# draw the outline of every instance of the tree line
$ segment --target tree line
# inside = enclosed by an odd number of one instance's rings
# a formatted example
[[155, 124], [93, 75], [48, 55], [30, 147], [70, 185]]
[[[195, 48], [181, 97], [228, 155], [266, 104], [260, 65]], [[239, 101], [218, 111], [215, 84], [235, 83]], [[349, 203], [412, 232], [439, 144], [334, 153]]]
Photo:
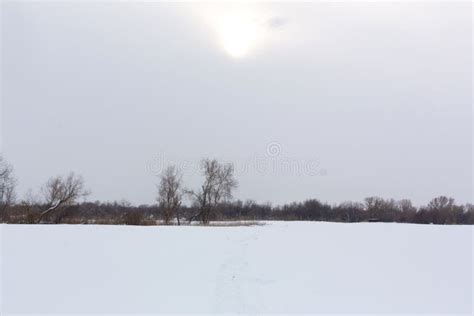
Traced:
[[[182, 174], [176, 167], [170, 166], [162, 172], [156, 189], [156, 205], [134, 206], [125, 201], [108, 203], [80, 201], [90, 194], [82, 177], [73, 173], [63, 176], [52, 177], [43, 185], [38, 194], [28, 193], [24, 199], [18, 200], [15, 192], [16, 182], [12, 166], [0, 156], [0, 217], [2, 223], [59, 223], [82, 224], [175, 225], [197, 221], [203, 224], [208, 224], [212, 221], [253, 220], [287, 220], [342, 222], [388, 222], [430, 224], [474, 224], [474, 208], [473, 204], [459, 205], [452, 198], [441, 196], [432, 199], [426, 206], [416, 207], [408, 200], [385, 199], [378, 197], [368, 197], [362, 202], [344, 202], [332, 205], [313, 199], [298, 203], [292, 203], [274, 207], [269, 203], [260, 204], [253, 201], [232, 201], [232, 194], [237, 185], [232, 164], [222, 163], [214, 159], [202, 159], [201, 166], [203, 181], [197, 189], [189, 189], [184, 186]], [[182, 203], [186, 198], [192, 202], [189, 206]]]

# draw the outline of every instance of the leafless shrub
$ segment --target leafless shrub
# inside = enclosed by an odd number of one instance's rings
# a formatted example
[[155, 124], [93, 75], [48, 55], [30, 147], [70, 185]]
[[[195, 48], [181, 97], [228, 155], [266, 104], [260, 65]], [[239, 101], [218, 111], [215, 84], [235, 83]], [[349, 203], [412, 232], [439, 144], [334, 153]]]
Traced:
[[265, 224], [266, 223], [255, 221], [223, 221], [221, 222], [217, 221], [215, 222], [211, 222], [208, 224], [209, 226], [218, 227], [237, 227], [264, 226]]
[[135, 210], [130, 210], [124, 215], [123, 220], [124, 224], [127, 225], [143, 225], [144, 223], [144, 216], [142, 212]]

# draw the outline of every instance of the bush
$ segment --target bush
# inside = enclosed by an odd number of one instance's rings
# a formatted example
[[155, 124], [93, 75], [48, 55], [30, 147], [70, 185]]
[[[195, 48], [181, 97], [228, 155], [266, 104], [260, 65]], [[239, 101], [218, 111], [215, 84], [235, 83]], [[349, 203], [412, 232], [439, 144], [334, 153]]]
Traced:
[[124, 224], [127, 225], [144, 225], [145, 223], [144, 218], [144, 214], [141, 212], [137, 210], [130, 210], [129, 212], [128, 210], [124, 216]]

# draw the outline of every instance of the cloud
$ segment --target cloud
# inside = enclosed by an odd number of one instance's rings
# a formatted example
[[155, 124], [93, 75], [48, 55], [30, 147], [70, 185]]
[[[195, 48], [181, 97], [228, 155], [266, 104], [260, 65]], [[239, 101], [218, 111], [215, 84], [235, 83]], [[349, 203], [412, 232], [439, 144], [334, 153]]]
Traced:
[[269, 28], [270, 28], [274, 29], [283, 27], [286, 23], [287, 25], [287, 20], [281, 17], [272, 17], [265, 22], [265, 25]]

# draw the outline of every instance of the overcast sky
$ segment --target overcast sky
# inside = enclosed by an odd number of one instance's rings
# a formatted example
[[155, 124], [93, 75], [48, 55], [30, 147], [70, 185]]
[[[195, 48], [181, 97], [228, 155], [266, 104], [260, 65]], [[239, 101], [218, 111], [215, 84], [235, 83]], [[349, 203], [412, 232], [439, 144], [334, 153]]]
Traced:
[[187, 187], [195, 188], [201, 179], [195, 164], [203, 157], [215, 157], [235, 163], [240, 186], [234, 197], [278, 204], [312, 197], [332, 203], [374, 196], [412, 199], [415, 204], [426, 204], [434, 195], [449, 195], [463, 203], [472, 201], [472, 3], [339, 3], [275, 4], [220, 6], [178, 3], [31, 2], [2, 2], [2, 152], [15, 167], [21, 198], [29, 188], [36, 191], [51, 176], [74, 171], [83, 175], [92, 194], [89, 199], [108, 201], [125, 199], [137, 204], [154, 204], [156, 176], [165, 164], [174, 163], [182, 168]]

